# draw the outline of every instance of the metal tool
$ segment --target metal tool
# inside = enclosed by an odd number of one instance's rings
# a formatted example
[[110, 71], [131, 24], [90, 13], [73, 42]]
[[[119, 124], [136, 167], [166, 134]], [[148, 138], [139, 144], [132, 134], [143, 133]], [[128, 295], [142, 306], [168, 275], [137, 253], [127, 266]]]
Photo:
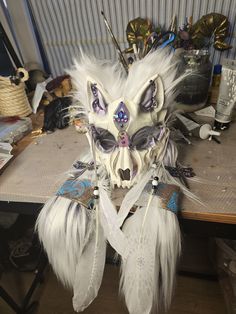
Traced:
[[101, 13], [103, 16], [105, 24], [114, 44], [119, 56], [120, 61], [122, 64], [127, 74], [128, 74], [128, 70], [129, 68], [127, 63], [123, 55], [119, 45], [116, 39], [108, 22], [103, 11], [101, 11]]

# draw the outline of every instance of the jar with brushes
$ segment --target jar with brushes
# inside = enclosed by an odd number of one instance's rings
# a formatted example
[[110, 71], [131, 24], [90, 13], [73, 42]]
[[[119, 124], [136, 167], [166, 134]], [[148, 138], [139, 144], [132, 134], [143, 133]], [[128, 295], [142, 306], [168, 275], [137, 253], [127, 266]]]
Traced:
[[181, 56], [180, 54], [181, 60], [179, 68], [179, 73], [183, 74], [187, 74], [185, 78], [181, 82], [178, 86], [178, 94], [176, 99], [177, 103], [177, 108], [186, 111], [194, 111], [200, 109], [205, 106], [207, 101], [211, 78], [212, 69], [212, 65], [210, 59], [210, 55], [208, 50], [203, 49], [201, 50], [192, 50], [184, 51]]

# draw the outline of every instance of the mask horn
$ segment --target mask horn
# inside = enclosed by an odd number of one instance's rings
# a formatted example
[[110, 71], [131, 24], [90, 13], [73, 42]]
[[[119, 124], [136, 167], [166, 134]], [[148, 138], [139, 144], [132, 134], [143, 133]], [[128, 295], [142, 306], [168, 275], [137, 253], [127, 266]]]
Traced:
[[88, 91], [89, 101], [91, 105], [92, 110], [99, 115], [104, 115], [106, 114], [108, 105], [102, 92], [101, 93], [101, 88], [99, 87], [97, 83], [94, 83], [88, 82]]
[[164, 94], [164, 86], [162, 81], [160, 77], [158, 75], [155, 79], [151, 79], [147, 84], [146, 83], [143, 89], [142, 88], [141, 96], [139, 96], [139, 101], [138, 101], [140, 109], [143, 112], [151, 112], [153, 111], [157, 112], [161, 110], [163, 106], [165, 97]]

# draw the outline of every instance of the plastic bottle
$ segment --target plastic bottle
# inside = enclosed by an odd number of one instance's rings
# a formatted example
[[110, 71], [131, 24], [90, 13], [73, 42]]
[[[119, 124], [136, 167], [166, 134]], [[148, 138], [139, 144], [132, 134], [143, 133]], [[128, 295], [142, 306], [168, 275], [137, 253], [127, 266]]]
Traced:
[[212, 79], [211, 89], [210, 104], [214, 106], [218, 103], [217, 102], [219, 94], [219, 88], [221, 79], [222, 65], [220, 64], [218, 64], [214, 66], [213, 74]]
[[186, 132], [188, 135], [197, 137], [201, 139], [207, 139], [211, 140], [212, 136], [220, 136], [220, 132], [219, 132], [212, 130], [212, 126], [209, 124], [208, 123], [204, 124], [199, 124], [196, 122], [187, 118], [184, 116], [178, 113], [176, 113], [176, 116], [180, 122], [181, 122], [185, 129], [184, 132]]
[[219, 90], [219, 95], [216, 107], [215, 121], [214, 126], [215, 129], [222, 130], [229, 128], [232, 117], [232, 115], [236, 102], [236, 60], [223, 59], [222, 64], [222, 72]]

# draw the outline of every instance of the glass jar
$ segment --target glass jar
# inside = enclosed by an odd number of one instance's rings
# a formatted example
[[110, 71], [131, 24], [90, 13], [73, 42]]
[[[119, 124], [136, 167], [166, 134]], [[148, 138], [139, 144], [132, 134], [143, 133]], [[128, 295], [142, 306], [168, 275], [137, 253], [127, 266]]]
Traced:
[[209, 54], [208, 50], [189, 50], [183, 52], [180, 57], [181, 59], [179, 70], [180, 75], [185, 74], [190, 74], [179, 84], [178, 89], [179, 93], [176, 99], [177, 102], [186, 105], [197, 105], [206, 102], [211, 79], [212, 65], [209, 58]]

